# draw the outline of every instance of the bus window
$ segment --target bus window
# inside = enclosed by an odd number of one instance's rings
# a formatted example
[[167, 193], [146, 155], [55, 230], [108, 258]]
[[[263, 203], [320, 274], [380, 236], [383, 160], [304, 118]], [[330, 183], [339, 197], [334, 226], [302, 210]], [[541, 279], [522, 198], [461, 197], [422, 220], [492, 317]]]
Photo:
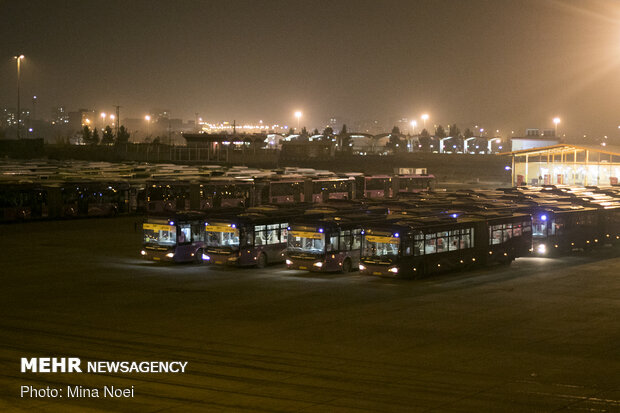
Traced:
[[422, 234], [416, 234], [414, 237], [414, 255], [416, 256], [423, 255], [424, 253], [424, 235]]
[[340, 239], [340, 250], [343, 251], [347, 251], [351, 249], [351, 231], [349, 230], [344, 230], [341, 232]]
[[450, 234], [448, 247], [449, 251], [451, 251], [458, 250], [459, 246], [459, 244], [460, 230], [453, 230], [448, 233]]
[[356, 229], [352, 230], [352, 245], [351, 249], [354, 250], [359, 250], [361, 247], [361, 229]]
[[329, 239], [329, 241], [326, 246], [326, 251], [338, 251], [338, 235], [336, 234], [332, 234]]
[[362, 255], [365, 256], [375, 256], [379, 257], [386, 256], [397, 256], [399, 251], [400, 239], [389, 236], [379, 236], [367, 235], [365, 238], [364, 247]]
[[281, 243], [285, 243], [287, 242], [288, 234], [288, 223], [284, 223], [280, 224], [280, 241]]
[[144, 232], [144, 240], [146, 244], [173, 245], [175, 245], [176, 241], [176, 226], [165, 225], [149, 224], [145, 223], [143, 226]]
[[275, 244], [279, 243], [279, 230], [280, 224], [270, 224], [268, 225], [267, 226], [267, 244]]
[[547, 224], [546, 215], [543, 215], [544, 219], [539, 219], [537, 218], [533, 219], [532, 226], [533, 233], [532, 234], [533, 236], [544, 237], [546, 236], [547, 228]]
[[256, 246], [267, 245], [266, 226], [264, 225], [256, 225], [254, 229], [255, 236], [254, 241], [254, 245]]
[[514, 224], [513, 227], [513, 236], [516, 237], [520, 237], [522, 234], [522, 224]]
[[312, 253], [315, 254], [324, 252], [325, 246], [325, 235], [317, 233], [298, 231], [289, 231], [288, 236], [288, 243], [287, 248], [291, 251]]
[[239, 247], [239, 230], [228, 226], [220, 225], [209, 225], [205, 227], [205, 242], [207, 246], [216, 247]]
[[436, 240], [435, 238], [436, 234], [432, 233], [434, 234], [426, 234], [425, 237], [425, 254], [432, 254], [437, 252], [436, 245]]
[[196, 242], [197, 241], [204, 241], [204, 234], [203, 230], [202, 232], [203, 226], [199, 224], [195, 224], [191, 226], [192, 232], [192, 241]]
[[465, 229], [461, 229], [461, 249], [473, 248], [474, 246], [474, 229], [472, 228], [467, 228]]
[[444, 252], [448, 250], [448, 245], [447, 247], [448, 241], [448, 233], [447, 231], [445, 232], [441, 232], [437, 233], [437, 241], [436, 239], [437, 252]]
[[185, 224], [183, 225], [179, 225], [178, 239], [178, 243], [180, 244], [189, 243], [191, 242], [191, 228], [190, 224]]

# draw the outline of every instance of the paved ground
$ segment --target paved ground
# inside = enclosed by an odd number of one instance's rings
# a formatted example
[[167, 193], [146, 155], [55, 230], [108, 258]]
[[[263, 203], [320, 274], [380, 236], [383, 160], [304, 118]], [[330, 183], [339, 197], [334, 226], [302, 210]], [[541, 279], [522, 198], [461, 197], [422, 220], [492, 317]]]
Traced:
[[[141, 411], [389, 412], [434, 411], [438, 412], [531, 411], [620, 411], [620, 249], [605, 248], [591, 255], [556, 259], [519, 259], [511, 266], [443, 276], [421, 281], [398, 281], [353, 275], [311, 275], [286, 270], [279, 266], [260, 270], [224, 270], [190, 265], [166, 266], [147, 264], [136, 258], [141, 235], [134, 232], [134, 218], [53, 222], [0, 226], [2, 286], [0, 290], [0, 410], [47, 411]], [[26, 356], [73, 356], [88, 360], [188, 360], [188, 373], [179, 375], [20, 374], [19, 359]], [[19, 399], [20, 385], [63, 387], [69, 384], [96, 387], [111, 385], [136, 387], [134, 399]]]

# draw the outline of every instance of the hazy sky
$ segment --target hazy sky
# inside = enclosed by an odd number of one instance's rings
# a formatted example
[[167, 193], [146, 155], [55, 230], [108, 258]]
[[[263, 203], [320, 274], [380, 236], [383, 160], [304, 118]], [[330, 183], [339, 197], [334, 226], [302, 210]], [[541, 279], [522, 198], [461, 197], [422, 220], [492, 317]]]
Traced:
[[304, 111], [303, 123], [314, 128], [333, 115], [353, 120], [363, 118], [414, 117], [428, 111], [432, 123], [455, 122], [463, 127], [476, 123], [491, 129], [518, 129], [553, 126], [551, 118], [562, 117], [561, 131], [571, 135], [604, 134], [620, 139], [620, 0], [523, 0], [297, 1], [293, 0], [219, 1], [58, 1], [0, 0], [0, 107], [16, 105], [16, 75], [15, 54], [24, 53], [22, 77], [23, 106], [30, 106], [33, 93], [39, 97], [37, 113], [48, 117], [52, 106], [65, 105], [68, 109], [87, 108], [110, 111], [115, 103], [122, 106], [122, 116], [140, 117], [155, 108], [168, 108], [174, 117], [193, 119], [195, 111], [208, 120], [275, 121], [293, 123], [293, 110]]

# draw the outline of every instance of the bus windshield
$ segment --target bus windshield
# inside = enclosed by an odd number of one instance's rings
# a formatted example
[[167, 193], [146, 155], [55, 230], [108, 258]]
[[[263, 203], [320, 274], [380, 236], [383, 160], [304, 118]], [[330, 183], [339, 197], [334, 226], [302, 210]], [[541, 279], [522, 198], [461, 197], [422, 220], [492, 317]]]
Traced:
[[205, 225], [205, 242], [207, 246], [216, 247], [224, 247], [239, 248], [239, 231], [237, 228], [233, 228], [235, 224], [217, 224], [213, 225]]
[[366, 235], [363, 249], [362, 250], [362, 256], [369, 257], [396, 257], [398, 254], [400, 242], [400, 238], [397, 238], [389, 236]]
[[145, 223], [143, 224], [144, 240], [145, 244], [153, 244], [170, 246], [176, 244], [176, 226], [172, 225], [158, 224], [154, 224]]
[[289, 231], [288, 236], [288, 250], [292, 251], [310, 253], [314, 254], [323, 253], [325, 249], [325, 237], [324, 233], [300, 231]]

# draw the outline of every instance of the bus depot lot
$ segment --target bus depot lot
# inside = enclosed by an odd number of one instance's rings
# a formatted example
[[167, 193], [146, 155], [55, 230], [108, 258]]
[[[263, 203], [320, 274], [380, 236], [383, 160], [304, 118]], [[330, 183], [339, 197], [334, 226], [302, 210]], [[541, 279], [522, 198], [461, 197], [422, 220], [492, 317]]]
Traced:
[[[620, 411], [620, 249], [601, 247], [591, 253], [551, 259], [519, 258], [509, 267], [494, 267], [418, 280], [395, 280], [348, 274], [319, 274], [285, 270], [283, 265], [257, 269], [221, 269], [209, 266], [173, 265], [145, 262], [139, 258], [141, 239], [139, 217], [1, 225], [2, 283], [0, 290], [0, 361], [0, 410], [47, 411], [139, 411], [394, 412], [426, 411], [449, 412], [590, 410]], [[188, 360], [186, 374], [20, 374], [20, 357], [44, 357], [79, 357], [85, 360]], [[135, 386], [134, 399], [82, 399], [18, 398], [22, 384], [39, 387], [77, 385], [88, 387]]]

